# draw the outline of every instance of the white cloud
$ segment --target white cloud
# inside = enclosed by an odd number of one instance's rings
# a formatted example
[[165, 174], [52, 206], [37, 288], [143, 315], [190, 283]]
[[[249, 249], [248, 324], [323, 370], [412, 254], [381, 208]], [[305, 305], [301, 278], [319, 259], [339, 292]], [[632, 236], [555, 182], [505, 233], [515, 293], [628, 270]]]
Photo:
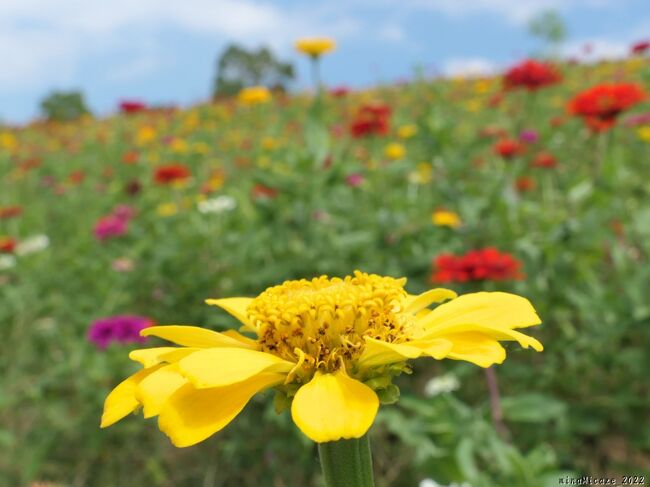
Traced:
[[84, 57], [135, 41], [133, 52], [113, 76], [114, 80], [140, 76], [154, 68], [152, 56], [143, 56], [138, 51], [138, 45], [155, 36], [160, 30], [168, 28], [205, 35], [223, 40], [234, 40], [249, 45], [267, 44], [286, 53], [297, 37], [322, 33], [342, 39], [360, 30], [359, 23], [336, 12], [320, 10], [312, 6], [308, 8], [284, 8], [259, 0], [122, 0], [113, 0], [109, 3], [99, 0], [3, 0], [0, 9], [0, 57], [3, 61], [3, 68], [0, 74], [0, 88], [10, 91], [22, 91], [26, 85], [44, 88], [55, 82], [65, 82], [71, 80]]
[[511, 23], [519, 25], [527, 23], [534, 15], [546, 10], [553, 9], [561, 12], [573, 8], [598, 7], [604, 7], [615, 4], [618, 0], [402, 0], [411, 8], [435, 10], [451, 16], [458, 17], [488, 13], [500, 16]]
[[442, 74], [446, 76], [455, 77], [459, 76], [466, 77], [478, 77], [490, 75], [496, 73], [498, 70], [498, 66], [490, 60], [483, 58], [454, 58], [444, 62], [442, 69]]
[[397, 43], [405, 41], [406, 35], [403, 29], [399, 25], [389, 24], [391, 25], [386, 25], [379, 29], [378, 34], [377, 32], [379, 38], [386, 41]]
[[620, 59], [629, 55], [630, 43], [628, 42], [617, 41], [608, 39], [585, 39], [587, 40], [573, 41], [562, 48], [562, 55], [567, 58], [573, 59], [577, 59], [583, 62], [593, 62], [606, 59]]

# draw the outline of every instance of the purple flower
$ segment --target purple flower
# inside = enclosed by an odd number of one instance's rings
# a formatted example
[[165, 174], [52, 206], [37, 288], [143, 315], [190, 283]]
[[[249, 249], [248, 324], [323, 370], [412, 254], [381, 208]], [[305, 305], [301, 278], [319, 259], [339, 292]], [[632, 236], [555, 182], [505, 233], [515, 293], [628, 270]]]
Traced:
[[152, 326], [153, 322], [150, 318], [133, 315], [120, 315], [99, 319], [93, 322], [88, 331], [88, 340], [94, 343], [98, 348], [103, 349], [107, 348], [112, 342], [124, 343], [143, 343], [147, 340], [139, 334], [142, 329]]
[[522, 142], [532, 144], [538, 141], [538, 135], [537, 131], [528, 129], [530, 130], [524, 130], [521, 132], [519, 137]]

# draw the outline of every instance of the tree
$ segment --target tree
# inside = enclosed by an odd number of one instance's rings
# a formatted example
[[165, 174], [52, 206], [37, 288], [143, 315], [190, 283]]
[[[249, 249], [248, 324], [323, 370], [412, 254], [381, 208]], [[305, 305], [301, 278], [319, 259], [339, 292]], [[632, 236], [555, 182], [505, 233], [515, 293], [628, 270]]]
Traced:
[[63, 92], [55, 91], [42, 100], [41, 105], [41, 109], [45, 117], [51, 121], [70, 121], [78, 119], [83, 115], [89, 113], [84, 100], [82, 92], [76, 91]]
[[558, 12], [551, 10], [547, 10], [541, 12], [531, 19], [528, 25], [529, 31], [533, 36], [539, 38], [548, 46], [550, 53], [556, 54], [560, 46], [567, 36], [567, 30], [564, 21]]
[[264, 47], [257, 50], [247, 50], [235, 44], [230, 44], [221, 55], [218, 62], [217, 73], [213, 91], [213, 97], [228, 96], [236, 94], [244, 87], [261, 85], [273, 90], [286, 91], [287, 85], [294, 77], [294, 69], [292, 64], [279, 61], [268, 48]]

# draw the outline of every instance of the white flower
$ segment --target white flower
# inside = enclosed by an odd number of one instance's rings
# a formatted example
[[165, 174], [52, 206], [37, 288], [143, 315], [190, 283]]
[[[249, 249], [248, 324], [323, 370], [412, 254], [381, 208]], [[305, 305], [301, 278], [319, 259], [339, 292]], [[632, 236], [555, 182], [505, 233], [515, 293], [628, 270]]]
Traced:
[[0, 270], [5, 270], [14, 267], [16, 264], [16, 258], [12, 255], [0, 255]]
[[424, 393], [427, 397], [433, 397], [440, 394], [452, 392], [459, 388], [460, 383], [457, 377], [452, 374], [447, 374], [430, 379], [425, 386]]
[[45, 235], [37, 235], [21, 241], [17, 244], [15, 251], [15, 255], [22, 256], [41, 251], [45, 249], [49, 246], [49, 238]]
[[236, 200], [230, 196], [222, 195], [215, 198], [205, 200], [198, 203], [198, 209], [200, 212], [205, 214], [210, 213], [220, 213], [233, 210], [237, 205]]

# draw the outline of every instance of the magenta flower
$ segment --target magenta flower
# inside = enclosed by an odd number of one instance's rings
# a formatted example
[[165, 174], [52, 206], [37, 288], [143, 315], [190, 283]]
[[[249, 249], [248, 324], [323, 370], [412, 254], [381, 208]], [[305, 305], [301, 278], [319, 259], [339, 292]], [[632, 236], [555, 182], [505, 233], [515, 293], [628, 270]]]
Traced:
[[96, 239], [102, 241], [124, 235], [128, 230], [128, 220], [126, 220], [112, 215], [100, 218], [95, 225], [94, 230], [94, 235]]
[[101, 241], [111, 238], [122, 236], [128, 231], [128, 226], [130, 219], [135, 215], [135, 210], [131, 207], [124, 205], [119, 205], [114, 209], [110, 215], [100, 218], [95, 225], [94, 230], [94, 234], [97, 239]]
[[520, 133], [519, 138], [522, 142], [532, 144], [538, 141], [539, 137], [537, 131], [528, 129], [530, 130], [524, 130]]
[[123, 344], [130, 343], [142, 343], [146, 342], [146, 338], [140, 336], [140, 331], [153, 325], [153, 321], [149, 318], [135, 315], [122, 315], [103, 318], [94, 321], [88, 331], [87, 339], [101, 349], [106, 349], [111, 343], [115, 342]]

